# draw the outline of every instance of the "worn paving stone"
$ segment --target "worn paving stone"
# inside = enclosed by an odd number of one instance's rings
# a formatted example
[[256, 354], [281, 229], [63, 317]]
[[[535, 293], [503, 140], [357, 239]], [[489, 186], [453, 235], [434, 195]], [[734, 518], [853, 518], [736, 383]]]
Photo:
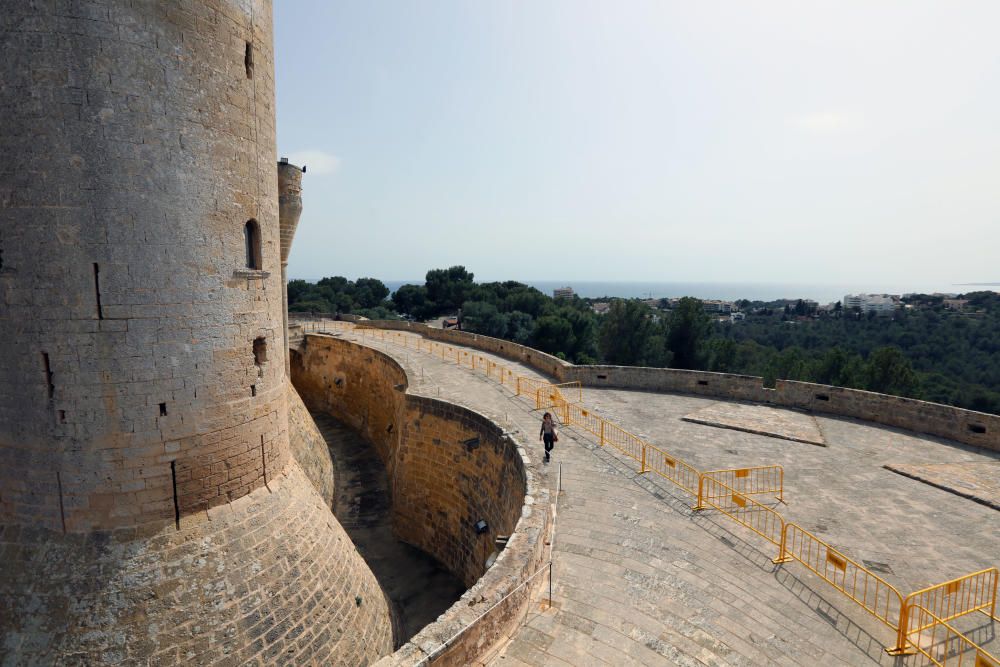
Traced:
[[810, 415], [790, 410], [733, 402], [714, 403], [682, 417], [687, 422], [769, 436], [791, 441], [822, 446], [826, 446], [825, 440], [814, 418]]
[[884, 465], [886, 469], [975, 501], [994, 509], [1000, 510], [1000, 461], [993, 462], [978, 461], [958, 463], [922, 464], [891, 463]]
[[[691, 511], [692, 499], [661, 477], [637, 474], [636, 463], [598, 445], [590, 435], [564, 426], [547, 482], [554, 487], [560, 462], [563, 494], [559, 496], [553, 552], [557, 615], [534, 614], [491, 664], [782, 665], [924, 665], [917, 657], [893, 658], [883, 653], [894, 633], [799, 564], [773, 565], [777, 548], [718, 513]], [[921, 464], [997, 462], [996, 454], [925, 436], [848, 419], [790, 413], [774, 423], [797, 423], [803, 416], [813, 420], [827, 447], [795, 446], [774, 437], [696, 424], [682, 418], [713, 405], [716, 412], [737, 404], [691, 396], [585, 388], [583, 401], [588, 407], [702, 470], [772, 464], [784, 466], [786, 505], [774, 504], [784, 516], [825, 538], [850, 557], [886, 566], [886, 579], [906, 592], [1000, 562], [1000, 527], [994, 510], [883, 469], [885, 463], [903, 461]], [[366, 342], [394, 356], [406, 369], [416, 390], [467, 405], [524, 434], [531, 456], [542, 455], [536, 438], [540, 411], [480, 372], [387, 342]], [[998, 651], [995, 629], [976, 634], [993, 653]], [[525, 376], [540, 377], [531, 369], [483, 354]], [[544, 651], [538, 644], [540, 633], [551, 639]]]

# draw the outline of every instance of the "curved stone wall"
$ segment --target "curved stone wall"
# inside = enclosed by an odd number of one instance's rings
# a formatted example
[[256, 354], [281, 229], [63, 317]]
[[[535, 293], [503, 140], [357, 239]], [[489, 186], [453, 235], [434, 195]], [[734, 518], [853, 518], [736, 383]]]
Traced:
[[292, 455], [328, 507], [332, 508], [335, 495], [335, 483], [334, 464], [327, 443], [315, 422], [290, 381], [287, 385], [289, 435]]
[[0, 664], [207, 663], [298, 662], [366, 664], [393, 650], [388, 605], [370, 571], [289, 452], [275, 142], [271, 0], [27, 2], [0, 0], [1, 128], [0, 135], [0, 334], [6, 346], [0, 358], [0, 611]]
[[[292, 379], [307, 406], [327, 412], [358, 430], [371, 443], [386, 467], [391, 485], [393, 528], [397, 537], [429, 553], [471, 587], [458, 603], [385, 662], [389, 664], [407, 664], [424, 656], [512, 590], [541, 564], [549, 516], [547, 492], [535, 487], [534, 474], [522, 448], [499, 425], [472, 410], [436, 399], [408, 393], [406, 373], [395, 360], [379, 351], [349, 341], [328, 336], [309, 334], [291, 361]], [[509, 630], [528, 600], [524, 589], [448, 650], [447, 661], [466, 665]], [[484, 567], [497, 535], [513, 536], [491, 569]], [[477, 535], [474, 524], [483, 519], [489, 530]]]
[[393, 650], [388, 604], [380, 588], [350, 540], [294, 461], [283, 474], [270, 478], [267, 485], [230, 504], [184, 518], [180, 531], [173, 528], [61, 534], [25, 526], [5, 526], [0, 533], [0, 551], [6, 556], [0, 571], [0, 664], [145, 664], [174, 665], [235, 664], [332, 664], [352, 667], [372, 663]]
[[[73, 532], [157, 523], [239, 498], [282, 471], [289, 460], [284, 388], [280, 264], [274, 137], [274, 92], [270, 2], [90, 3], [27, 3], [5, 0], [0, 7], [5, 81], [0, 93], [3, 110], [0, 227], [4, 272], [0, 280], [0, 332], [10, 352], [0, 356], [0, 488], [4, 488], [0, 519]], [[244, 227], [255, 219], [260, 249], [260, 269], [247, 269]]]
[[395, 330], [408, 330], [433, 340], [471, 347], [528, 365], [560, 382], [580, 381], [583, 386], [688, 393], [737, 400], [745, 400], [850, 417], [945, 438], [969, 445], [1000, 451], [1000, 416], [929, 402], [854, 389], [787, 380], [777, 380], [775, 389], [765, 388], [761, 377], [663, 368], [612, 366], [577, 366], [531, 348], [511, 342], [465, 332], [437, 329], [418, 324], [395, 321], [369, 321], [360, 325]]

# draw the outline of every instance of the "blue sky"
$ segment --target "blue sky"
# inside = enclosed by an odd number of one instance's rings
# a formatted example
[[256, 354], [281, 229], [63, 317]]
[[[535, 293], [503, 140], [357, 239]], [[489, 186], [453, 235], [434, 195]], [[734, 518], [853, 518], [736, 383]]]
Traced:
[[1000, 223], [1000, 39], [1000, 3], [891, 1], [617, 2], [343, 2], [284, 0], [274, 3], [279, 154], [306, 164], [304, 211], [290, 260], [290, 277], [371, 276], [387, 279], [421, 278], [428, 268], [463, 264], [482, 279], [803, 282], [864, 284], [996, 281]]

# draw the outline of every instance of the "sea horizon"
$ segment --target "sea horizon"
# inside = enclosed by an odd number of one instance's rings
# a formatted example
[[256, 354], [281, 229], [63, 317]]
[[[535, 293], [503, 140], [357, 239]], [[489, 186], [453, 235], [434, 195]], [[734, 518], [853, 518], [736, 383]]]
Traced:
[[[688, 296], [700, 299], [770, 301], [785, 299], [808, 299], [824, 304], [839, 301], [847, 294], [882, 294], [933, 293], [958, 294], [976, 291], [999, 291], [1000, 283], [993, 282], [937, 283], [793, 283], [743, 282], [627, 281], [521, 280], [517, 280], [537, 289], [550, 296], [556, 288], [571, 287], [577, 295], [586, 298], [675, 298]], [[423, 285], [424, 279], [382, 280], [391, 293], [404, 284]], [[302, 278], [315, 283], [320, 278]], [[477, 282], [494, 282], [490, 280], [481, 280]]]

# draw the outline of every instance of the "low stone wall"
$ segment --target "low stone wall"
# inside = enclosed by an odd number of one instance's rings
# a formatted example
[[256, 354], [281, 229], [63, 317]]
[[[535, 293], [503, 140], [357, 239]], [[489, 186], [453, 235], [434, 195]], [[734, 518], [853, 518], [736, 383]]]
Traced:
[[847, 388], [778, 379], [775, 388], [765, 388], [760, 377], [671, 369], [611, 366], [568, 366], [557, 376], [562, 381], [579, 380], [584, 386], [693, 394], [735, 400], [743, 400], [849, 417], [932, 435], [975, 446], [1000, 451], [1000, 416], [907, 398]]
[[[292, 353], [292, 380], [307, 406], [325, 411], [357, 429], [373, 446], [386, 467], [390, 482], [394, 531], [399, 538], [429, 553], [471, 587], [447, 612], [378, 665], [412, 665], [433, 654], [434, 664], [469, 664], [514, 628], [530, 599], [524, 587], [476, 623], [474, 631], [463, 633], [443, 651], [441, 646], [514, 589], [543, 564], [545, 536], [550, 518], [548, 492], [535, 486], [534, 475], [523, 448], [496, 423], [475, 411], [437, 399], [408, 393], [405, 371], [390, 357], [371, 348], [330, 336], [308, 334], [300, 348]], [[484, 567], [497, 535], [512, 536], [489, 571]], [[477, 535], [474, 524], [481, 519], [489, 525], [485, 533]]]
[[762, 377], [658, 368], [607, 366], [577, 366], [531, 348], [511, 342], [459, 331], [434, 329], [421, 324], [381, 320], [364, 322], [360, 325], [395, 330], [408, 330], [432, 340], [468, 346], [528, 365], [560, 382], [580, 381], [584, 386], [695, 394], [733, 400], [745, 400], [854, 418], [931, 435], [974, 446], [1000, 451], [1000, 416], [912, 399], [847, 388], [778, 379], [774, 389], [764, 387]]
[[441, 329], [430, 327], [420, 323], [388, 320], [361, 321], [358, 326], [391, 330], [410, 331], [435, 341], [474, 348], [506, 358], [531, 367], [543, 374], [558, 377], [561, 372], [573, 365], [554, 356], [529, 347], [509, 341], [452, 329]]

